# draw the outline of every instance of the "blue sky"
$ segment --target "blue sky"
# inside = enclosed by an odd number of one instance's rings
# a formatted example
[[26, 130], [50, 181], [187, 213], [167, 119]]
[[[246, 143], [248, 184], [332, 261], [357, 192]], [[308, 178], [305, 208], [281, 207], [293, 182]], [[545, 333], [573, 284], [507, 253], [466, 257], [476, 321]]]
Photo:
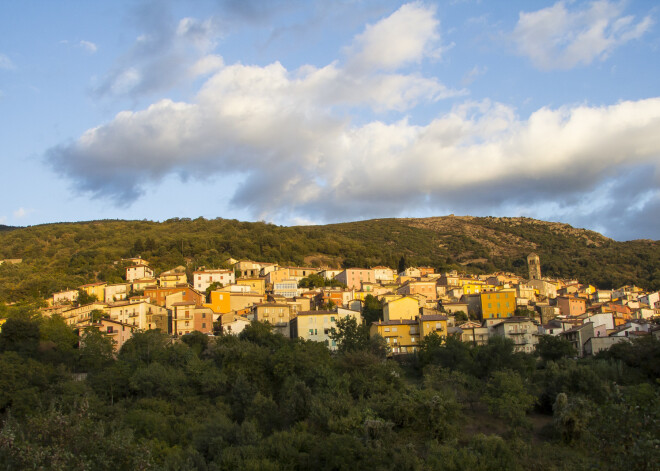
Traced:
[[457, 215], [528, 216], [593, 229], [617, 239], [660, 238], [660, 10], [653, 1], [448, 1], [442, 2], [245, 0], [52, 2], [48, 1], [0, 2], [0, 141], [3, 172], [0, 224], [21, 225], [111, 218], [163, 220], [173, 217], [217, 217], [267, 221], [285, 225], [347, 221], [367, 218]]

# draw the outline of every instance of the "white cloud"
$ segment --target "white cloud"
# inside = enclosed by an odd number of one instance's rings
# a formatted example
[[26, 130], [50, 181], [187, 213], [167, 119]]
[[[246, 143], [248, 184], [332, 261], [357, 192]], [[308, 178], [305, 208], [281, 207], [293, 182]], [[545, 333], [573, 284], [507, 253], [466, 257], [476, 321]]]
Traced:
[[0, 69], [10, 70], [14, 70], [16, 67], [13, 63], [9, 58], [9, 57], [4, 54], [0, 53]]
[[135, 97], [170, 89], [179, 84], [216, 71], [222, 66], [222, 58], [212, 53], [220, 36], [219, 27], [211, 20], [202, 21], [192, 18], [184, 18], [177, 22], [163, 19], [158, 14], [154, 20], [148, 12], [144, 15], [149, 16], [150, 30], [138, 36], [131, 50], [117, 60], [114, 66], [102, 80], [95, 93], [100, 96], [126, 96]]
[[21, 207], [14, 211], [13, 216], [16, 219], [23, 219], [29, 215], [30, 214], [34, 212], [34, 210], [32, 209], [26, 209], [22, 207]]
[[[623, 188], [647, 202], [634, 210], [660, 219], [660, 203], [647, 195], [656, 195], [660, 184], [660, 98], [624, 102], [602, 107], [578, 105], [552, 109], [543, 107], [522, 120], [511, 106], [487, 101], [463, 103], [425, 123], [412, 124], [403, 116], [390, 123], [379, 119], [356, 124], [347, 117], [356, 106], [377, 111], [406, 111], [422, 100], [435, 100], [460, 93], [447, 89], [435, 79], [399, 71], [348, 70], [337, 61], [322, 67], [306, 66], [290, 71], [278, 62], [266, 66], [226, 64], [218, 57], [207, 70], [217, 68], [190, 102], [159, 101], [144, 110], [120, 112], [111, 122], [85, 132], [77, 141], [52, 149], [47, 156], [52, 167], [73, 180], [78, 190], [114, 200], [118, 205], [129, 205], [154, 183], [174, 174], [210, 185], [215, 174], [236, 175], [243, 179], [232, 198], [233, 205], [251, 211], [254, 217], [280, 221], [332, 220], [395, 215], [427, 207], [436, 212], [475, 213], [474, 209], [493, 214], [515, 207], [533, 211], [526, 216], [543, 217], [532, 208], [557, 208], [566, 213], [579, 212], [584, 199], [602, 187], [610, 194]], [[642, 174], [644, 178], [629, 186], [622, 177]]]
[[613, 50], [631, 40], [640, 38], [654, 23], [649, 15], [637, 22], [633, 16], [624, 16], [623, 11], [624, 3], [613, 3], [606, 0], [590, 2], [586, 8], [580, 8], [584, 3], [577, 3], [577, 8], [569, 10], [565, 1], [559, 1], [550, 7], [530, 13], [521, 12], [515, 29], [512, 35], [520, 54], [529, 57], [536, 67], [543, 69], [568, 69], [581, 65], [589, 65], [595, 60], [604, 60]]
[[435, 17], [435, 9], [418, 2], [402, 5], [398, 10], [388, 17], [373, 25], [368, 25], [365, 32], [357, 37], [352, 45], [348, 50], [349, 58], [347, 69], [351, 71], [394, 70], [411, 63], [418, 63], [426, 57], [438, 57], [441, 51], [438, 44], [440, 37], [438, 30], [439, 22]]
[[78, 45], [89, 53], [92, 54], [96, 53], [98, 49], [97, 45], [92, 42], [84, 40], [81, 40]]

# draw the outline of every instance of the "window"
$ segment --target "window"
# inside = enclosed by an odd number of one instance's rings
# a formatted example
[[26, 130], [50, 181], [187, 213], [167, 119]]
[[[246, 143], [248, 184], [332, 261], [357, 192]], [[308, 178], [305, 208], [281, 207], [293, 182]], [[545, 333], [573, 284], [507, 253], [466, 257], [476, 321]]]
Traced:
[[387, 327], [383, 330], [386, 332], [390, 332], [390, 328], [388, 327]]
[[107, 333], [113, 333], [113, 328], [112, 326], [108, 326], [107, 329]]
[[314, 330], [313, 329], [309, 329], [309, 334], [312, 335], [314, 334]]
[[202, 328], [205, 329], [206, 327], [206, 323], [202, 323]]
[[393, 327], [392, 330], [392, 332], [397, 332], [397, 327]]

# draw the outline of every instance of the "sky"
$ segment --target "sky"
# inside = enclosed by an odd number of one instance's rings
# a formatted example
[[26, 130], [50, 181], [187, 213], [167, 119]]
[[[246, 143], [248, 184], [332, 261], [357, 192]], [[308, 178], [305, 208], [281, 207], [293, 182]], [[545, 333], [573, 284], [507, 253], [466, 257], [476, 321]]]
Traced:
[[3, 170], [0, 204], [0, 224], [22, 226], [56, 222], [107, 219], [227, 218], [287, 225], [328, 223], [387, 217], [424, 217], [449, 215], [531, 217], [591, 229], [618, 240], [660, 239], [660, 5], [650, 0], [596, 1], [468, 0], [399, 2], [384, 0], [338, 0], [56, 1], [0, 1], [0, 157]]

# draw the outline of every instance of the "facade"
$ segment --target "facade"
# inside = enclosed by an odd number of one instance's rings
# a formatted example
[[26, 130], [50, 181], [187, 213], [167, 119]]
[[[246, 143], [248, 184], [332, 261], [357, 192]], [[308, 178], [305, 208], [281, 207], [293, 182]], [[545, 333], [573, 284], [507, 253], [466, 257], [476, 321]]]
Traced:
[[539, 333], [537, 324], [528, 318], [522, 317], [513, 317], [504, 320], [496, 324], [491, 325], [492, 334], [511, 339], [515, 345], [514, 349], [518, 352], [531, 353], [535, 350]]
[[338, 345], [330, 338], [330, 334], [336, 326], [336, 322], [339, 318], [352, 317], [356, 319], [358, 326], [363, 321], [359, 312], [346, 309], [341, 309], [337, 311], [303, 311], [298, 313], [297, 317], [291, 320], [290, 325], [292, 338], [300, 338], [324, 343], [327, 346], [332, 350], [336, 350]]
[[70, 304], [74, 302], [78, 299], [79, 294], [78, 290], [69, 290], [60, 292], [53, 294], [53, 301], [52, 301], [54, 305], [66, 304]]
[[198, 306], [193, 302], [184, 302], [173, 303], [172, 307], [172, 334], [176, 336], [182, 336], [197, 331], [207, 334], [212, 334], [213, 330], [213, 313], [211, 309]]
[[381, 266], [373, 267], [375, 281], [387, 283], [391, 282], [395, 280], [395, 275], [394, 270], [388, 267]]
[[88, 284], [80, 286], [80, 289], [86, 293], [90, 296], [96, 297], [96, 300], [102, 302], [105, 298], [105, 288], [107, 285], [107, 283], [99, 282], [101, 283], [96, 283]]
[[120, 284], [106, 285], [104, 292], [104, 301], [109, 303], [123, 300], [127, 299], [130, 289], [131, 284], [125, 283]]
[[240, 286], [245, 286], [249, 287], [249, 291], [261, 295], [265, 295], [265, 287], [266, 283], [264, 278], [241, 278], [236, 280], [236, 284]]
[[286, 298], [292, 298], [296, 297], [299, 293], [298, 287], [298, 283], [295, 279], [286, 280], [274, 283], [273, 288], [273, 294], [277, 296], [282, 296]]
[[481, 317], [483, 320], [490, 319], [496, 319], [513, 317], [516, 309], [516, 292], [512, 289], [504, 289], [499, 291], [480, 293], [481, 309]]
[[417, 295], [417, 294], [425, 296], [427, 300], [431, 301], [435, 301], [437, 299], [436, 282], [434, 281], [409, 281], [398, 289], [397, 290], [397, 294], [406, 295]]
[[[79, 326], [82, 327], [96, 329], [112, 340], [114, 352], [118, 352], [126, 341], [130, 339], [137, 328], [133, 326], [124, 324], [120, 322], [109, 319], [101, 319], [96, 322]], [[82, 338], [86, 329], [82, 328], [79, 331], [79, 336]]]
[[403, 296], [396, 299], [394, 299], [386, 303], [383, 308], [383, 317], [384, 321], [390, 321], [406, 319], [415, 319], [419, 314], [420, 304], [417, 298], [409, 296]]
[[200, 307], [205, 302], [205, 297], [203, 294], [189, 286], [184, 286], [182, 287], [152, 287], [144, 289], [144, 296], [148, 296], [151, 300], [151, 302], [161, 306], [166, 306], [167, 297], [173, 294], [182, 293], [182, 301], [188, 301], [193, 302]]
[[171, 270], [161, 273], [158, 279], [159, 286], [165, 288], [176, 287], [180, 285], [185, 284], [188, 282], [187, 276], [185, 271], [185, 267], [179, 266]]
[[345, 284], [349, 289], [360, 290], [362, 282], [375, 282], [375, 274], [373, 269], [359, 268], [351, 268], [343, 271], [335, 277], [339, 281]]
[[210, 285], [214, 283], [220, 283], [225, 286], [235, 283], [235, 274], [233, 270], [211, 269], [213, 270], [202, 270], [193, 272], [193, 285], [195, 289], [201, 292], [205, 292]]
[[561, 315], [573, 317], [581, 315], [586, 312], [586, 300], [582, 298], [576, 297], [562, 296], [557, 297], [557, 305], [559, 308]]
[[126, 267], [126, 273], [125, 277], [127, 282], [132, 282], [139, 279], [150, 279], [154, 278], [154, 271], [149, 266], [140, 264], [138, 265]]

